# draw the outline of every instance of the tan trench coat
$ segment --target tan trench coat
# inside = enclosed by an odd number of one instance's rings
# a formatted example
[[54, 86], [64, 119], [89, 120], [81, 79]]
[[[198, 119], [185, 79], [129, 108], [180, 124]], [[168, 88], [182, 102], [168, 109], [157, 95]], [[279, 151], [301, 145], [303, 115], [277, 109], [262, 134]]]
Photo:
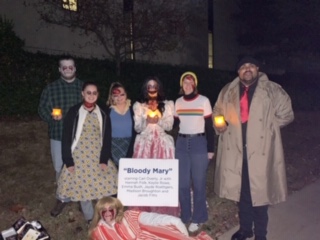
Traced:
[[214, 186], [215, 190], [219, 197], [225, 198], [236, 201], [240, 199], [241, 182], [243, 149], [247, 150], [250, 185], [253, 206], [259, 206], [279, 203], [286, 200], [287, 194], [286, 174], [282, 142], [280, 128], [288, 124], [293, 121], [294, 117], [290, 98], [280, 85], [269, 80], [266, 74], [260, 72], [257, 86], [251, 102], [247, 130], [247, 147], [243, 148], [239, 100], [239, 79], [238, 77], [228, 84], [221, 90], [216, 103], [213, 109], [213, 116], [220, 115], [224, 115], [225, 119], [228, 123], [228, 128], [224, 133], [220, 134], [218, 145]]

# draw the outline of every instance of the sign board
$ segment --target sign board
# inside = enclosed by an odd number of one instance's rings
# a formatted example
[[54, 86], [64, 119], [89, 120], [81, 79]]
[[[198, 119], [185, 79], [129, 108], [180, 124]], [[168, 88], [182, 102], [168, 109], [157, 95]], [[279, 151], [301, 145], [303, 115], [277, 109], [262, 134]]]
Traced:
[[178, 159], [141, 159], [121, 158], [119, 166], [118, 185], [118, 197], [124, 206], [157, 206], [178, 207], [178, 180], [179, 176], [178, 163]]

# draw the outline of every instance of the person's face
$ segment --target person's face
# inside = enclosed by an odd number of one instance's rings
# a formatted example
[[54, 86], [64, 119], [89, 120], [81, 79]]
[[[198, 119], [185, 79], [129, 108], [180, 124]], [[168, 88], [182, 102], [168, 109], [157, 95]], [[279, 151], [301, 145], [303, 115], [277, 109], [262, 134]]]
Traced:
[[101, 209], [100, 215], [101, 213], [101, 217], [106, 223], [110, 224], [114, 221], [117, 213], [116, 209], [112, 207], [107, 204], [106, 204], [102, 210]]
[[149, 82], [148, 80], [147, 86], [147, 90], [150, 97], [155, 97], [157, 95], [158, 89], [158, 85], [156, 81], [154, 80], [150, 80]]
[[70, 81], [74, 79], [75, 77], [76, 69], [75, 64], [73, 60], [63, 60], [61, 61], [60, 62], [59, 71], [61, 75], [61, 79], [62, 78], [67, 81]]
[[187, 79], [187, 77], [183, 79], [182, 86], [183, 90], [185, 95], [189, 95], [190, 94], [194, 91], [195, 85], [195, 83], [193, 79], [189, 77]]
[[127, 95], [125, 91], [122, 87], [121, 87], [114, 89], [112, 92], [112, 101], [114, 105], [120, 105], [126, 103], [127, 97]]
[[244, 84], [248, 86], [252, 84], [257, 78], [259, 69], [255, 64], [249, 63], [245, 63], [240, 67], [238, 71], [238, 75], [241, 81]]
[[85, 102], [90, 103], [95, 103], [97, 100], [99, 94], [96, 86], [94, 85], [88, 85], [88, 87], [87, 85], [83, 91], [82, 90], [82, 95], [84, 99]]

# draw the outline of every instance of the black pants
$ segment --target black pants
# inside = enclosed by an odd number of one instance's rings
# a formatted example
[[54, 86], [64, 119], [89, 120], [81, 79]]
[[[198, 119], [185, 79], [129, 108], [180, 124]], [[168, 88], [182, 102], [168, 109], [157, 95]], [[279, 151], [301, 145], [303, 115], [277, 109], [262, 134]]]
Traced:
[[[239, 209], [240, 229], [249, 233], [252, 233], [252, 228], [254, 225], [254, 232], [255, 236], [266, 237], [267, 233], [268, 217], [268, 205], [256, 207], [252, 207], [252, 200], [250, 190], [250, 185], [248, 167], [247, 157], [245, 152], [243, 160], [242, 178], [241, 191], [240, 200], [238, 205]], [[243, 151], [246, 152], [246, 149]]]

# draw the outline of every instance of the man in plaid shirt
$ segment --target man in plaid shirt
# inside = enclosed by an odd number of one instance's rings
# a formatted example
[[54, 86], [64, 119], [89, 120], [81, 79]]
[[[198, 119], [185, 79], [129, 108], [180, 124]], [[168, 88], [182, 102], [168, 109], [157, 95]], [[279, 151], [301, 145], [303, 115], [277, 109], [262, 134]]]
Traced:
[[[70, 107], [82, 101], [82, 94], [81, 96], [83, 82], [76, 78], [76, 69], [74, 59], [66, 55], [59, 60], [59, 66], [60, 78], [46, 86], [43, 91], [40, 100], [38, 111], [41, 118], [48, 123], [51, 153], [54, 168], [56, 172], [56, 182], [58, 179], [63, 165], [61, 149], [61, 144], [63, 125], [63, 119], [66, 115]], [[57, 203], [53, 210], [49, 213], [54, 217], [59, 215], [69, 200], [67, 199], [57, 199]], [[60, 115], [59, 112], [54, 113], [53, 108], [62, 110]]]

